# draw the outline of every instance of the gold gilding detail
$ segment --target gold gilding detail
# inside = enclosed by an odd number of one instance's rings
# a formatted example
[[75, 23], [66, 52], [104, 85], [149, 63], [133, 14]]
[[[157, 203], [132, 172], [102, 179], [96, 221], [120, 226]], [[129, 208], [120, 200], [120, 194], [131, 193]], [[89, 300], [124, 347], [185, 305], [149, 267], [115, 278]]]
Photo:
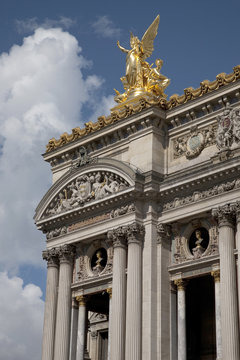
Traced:
[[184, 94], [179, 96], [180, 95], [175, 94], [170, 97], [168, 101], [163, 97], [158, 97], [153, 94], [145, 93], [134, 98], [124, 102], [113, 108], [109, 116], [100, 116], [95, 123], [91, 122], [85, 123], [85, 128], [81, 129], [79, 127], [72, 129], [72, 134], [63, 133], [58, 140], [54, 138], [50, 139], [46, 147], [46, 152], [52, 151], [67, 144], [83, 137], [89, 134], [99, 130], [117, 121], [121, 120], [152, 106], [156, 106], [164, 110], [169, 110], [202, 96], [221, 87], [235, 82], [240, 79], [240, 65], [238, 65], [233, 68], [233, 73], [227, 74], [221, 73], [216, 76], [216, 80], [213, 81], [205, 80], [200, 83], [200, 87], [196, 89], [190, 88], [184, 89]]
[[182, 279], [177, 279], [179, 280], [175, 280], [174, 283], [177, 287], [178, 291], [184, 291], [186, 287], [187, 283], [187, 281]]
[[79, 304], [79, 306], [85, 306], [87, 301], [87, 297], [83, 295], [79, 296], [78, 297], [77, 295], [76, 300]]
[[112, 296], [112, 288], [107, 288], [106, 292], [109, 294], [109, 297], [111, 300]]
[[211, 276], [213, 277], [215, 282], [220, 282], [220, 270], [216, 270], [211, 272]]

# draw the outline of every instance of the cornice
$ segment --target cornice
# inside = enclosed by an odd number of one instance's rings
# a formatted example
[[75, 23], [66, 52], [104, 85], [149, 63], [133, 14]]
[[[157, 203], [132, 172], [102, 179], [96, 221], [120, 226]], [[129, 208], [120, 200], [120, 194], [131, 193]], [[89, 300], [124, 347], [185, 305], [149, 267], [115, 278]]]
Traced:
[[124, 119], [128, 118], [145, 110], [154, 106], [164, 110], [170, 110], [202, 96], [210, 92], [216, 91], [218, 89], [235, 82], [240, 79], [240, 65], [238, 65], [233, 68], [233, 72], [229, 74], [221, 73], [216, 76], [216, 80], [212, 81], [206, 80], [202, 81], [199, 88], [195, 89], [191, 87], [184, 89], [184, 94], [179, 96], [178, 94], [171, 95], [168, 102], [165, 98], [155, 98], [149, 99], [142, 97], [134, 104], [127, 104], [119, 109], [112, 109], [110, 116], [100, 116], [96, 123], [90, 122], [85, 123], [85, 127], [81, 129], [79, 127], [72, 129], [72, 134], [63, 133], [58, 140], [54, 138], [50, 139], [46, 147], [46, 151], [47, 153], [65, 145], [73, 142], [95, 132]]

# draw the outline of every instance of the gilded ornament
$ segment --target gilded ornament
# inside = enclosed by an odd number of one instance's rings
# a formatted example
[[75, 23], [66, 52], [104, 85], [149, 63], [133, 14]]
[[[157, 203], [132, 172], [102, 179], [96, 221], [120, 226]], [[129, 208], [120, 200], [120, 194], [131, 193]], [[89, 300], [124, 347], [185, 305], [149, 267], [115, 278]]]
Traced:
[[152, 53], [154, 49], [153, 44], [155, 38], [157, 34], [160, 18], [159, 14], [146, 31], [141, 40], [141, 41], [131, 33], [130, 42], [131, 49], [129, 50], [122, 47], [118, 40], [117, 45], [122, 52], [126, 53], [126, 73], [121, 79], [125, 92], [122, 94], [115, 89], [116, 95], [114, 100], [118, 103], [122, 103], [140, 96], [143, 96], [151, 94], [159, 98], [161, 97], [166, 98], [164, 91], [171, 81], [165, 76], [161, 74], [161, 68], [164, 60], [158, 59], [155, 62], [156, 67], [154, 69], [149, 63], [145, 61]]

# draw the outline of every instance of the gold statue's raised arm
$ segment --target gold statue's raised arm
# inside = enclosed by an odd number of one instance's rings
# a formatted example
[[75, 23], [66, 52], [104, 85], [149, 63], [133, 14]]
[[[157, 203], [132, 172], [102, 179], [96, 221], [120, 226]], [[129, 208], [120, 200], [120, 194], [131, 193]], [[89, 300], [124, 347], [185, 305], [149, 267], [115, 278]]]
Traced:
[[124, 48], [120, 45], [119, 41], [117, 41], [117, 45], [120, 50], [125, 53], [128, 53], [130, 51]]
[[[126, 59], [126, 74], [121, 79], [126, 93], [120, 94], [117, 90], [116, 93], [115, 101], [120, 103], [126, 101], [129, 97], [131, 98], [146, 93], [154, 93], [155, 96], [163, 96], [163, 91], [169, 83], [168, 79], [161, 74], [159, 72], [157, 68], [153, 70], [149, 64], [144, 60], [151, 55], [154, 49], [153, 43], [157, 34], [160, 18], [159, 14], [146, 31], [143, 36], [141, 41], [131, 33], [130, 42], [131, 49], [127, 50], [120, 45], [119, 41], [117, 41], [117, 45], [121, 51], [127, 54]], [[159, 91], [161, 87], [161, 91]]]

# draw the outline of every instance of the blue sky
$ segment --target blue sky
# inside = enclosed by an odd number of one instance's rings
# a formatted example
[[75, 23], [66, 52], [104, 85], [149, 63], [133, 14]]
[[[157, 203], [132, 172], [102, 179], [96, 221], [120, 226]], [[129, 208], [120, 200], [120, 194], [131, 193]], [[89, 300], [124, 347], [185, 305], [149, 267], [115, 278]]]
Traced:
[[[175, 93], [182, 94], [185, 87], [191, 86], [196, 88], [203, 79], [214, 80], [217, 74], [221, 72], [230, 73], [235, 65], [240, 64], [239, 23], [240, 0], [209, 0], [195, 1], [185, 0], [136, 2], [124, 1], [60, 1], [9, 0], [1, 2], [0, 23], [0, 164], [1, 190], [0, 213], [1, 236], [0, 247], [0, 323], [8, 322], [8, 326], [0, 330], [0, 360], [11, 359], [40, 359], [41, 334], [46, 274], [46, 265], [41, 259], [41, 252], [45, 247], [45, 239], [35, 227], [32, 219], [35, 207], [51, 184], [51, 172], [48, 164], [44, 163], [41, 156], [49, 139], [84, 123], [90, 120], [96, 120], [98, 116], [109, 113], [109, 109], [113, 104], [114, 87], [122, 92], [120, 77], [124, 75], [125, 67], [125, 55], [115, 46], [118, 39], [123, 47], [129, 48], [129, 35], [131, 31], [140, 38], [156, 16], [160, 14], [159, 32], [155, 41], [155, 50], [148, 63], [160, 57], [165, 61], [161, 72], [172, 80], [166, 92], [169, 96]], [[19, 322], [14, 321], [16, 314], [11, 306], [15, 298], [19, 299], [16, 309]], [[34, 330], [26, 326], [26, 318], [35, 323]], [[29, 341], [33, 344], [29, 349]]]

